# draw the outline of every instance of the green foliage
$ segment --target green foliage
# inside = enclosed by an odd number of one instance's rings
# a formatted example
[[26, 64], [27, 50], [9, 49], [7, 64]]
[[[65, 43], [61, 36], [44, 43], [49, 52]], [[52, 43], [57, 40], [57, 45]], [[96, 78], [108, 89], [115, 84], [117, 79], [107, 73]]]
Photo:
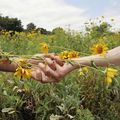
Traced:
[[5, 29], [3, 30], [11, 31], [9, 30], [14, 31], [20, 31], [18, 32], [23, 31], [23, 27], [21, 23], [21, 20], [19, 20], [16, 18], [9, 18], [8, 16], [4, 17], [0, 16], [0, 30]]
[[31, 23], [27, 24], [27, 31], [31, 31], [36, 29], [36, 25], [35, 27], [34, 23]]
[[51, 33], [52, 32], [45, 30], [47, 29], [41, 28], [38, 27], [36, 30], [38, 32], [45, 35], [50, 35]]
[[110, 32], [111, 25], [106, 22], [101, 22], [101, 20], [99, 25], [96, 24], [96, 22], [90, 22], [89, 25], [86, 25], [86, 31], [90, 34], [92, 38], [102, 37], [106, 35], [112, 34], [111, 30]]
[[53, 34], [65, 34], [65, 32], [63, 28], [57, 27], [56, 29], [55, 27], [52, 31]]

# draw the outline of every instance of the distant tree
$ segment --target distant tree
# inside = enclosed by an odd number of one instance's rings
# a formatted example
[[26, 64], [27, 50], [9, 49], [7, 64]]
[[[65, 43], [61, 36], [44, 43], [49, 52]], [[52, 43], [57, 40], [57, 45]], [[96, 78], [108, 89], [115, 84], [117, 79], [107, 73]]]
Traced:
[[69, 40], [68, 36], [69, 38], [69, 34], [66, 34], [65, 30], [63, 28], [59, 27], [56, 28], [52, 30], [52, 34], [55, 35], [55, 38], [53, 39], [62, 41], [68, 38]]
[[51, 31], [47, 31], [46, 29], [42, 28], [37, 28], [36, 30], [42, 34], [48, 35], [51, 34]]
[[63, 28], [59, 27], [56, 28], [52, 30], [52, 34], [62, 33], [65, 34], [65, 32]]
[[89, 27], [86, 27], [86, 31], [88, 31], [92, 37], [95, 37], [93, 38], [103, 36], [107, 34], [112, 34], [111, 30], [110, 32], [111, 25], [110, 24], [106, 22], [103, 22], [99, 25], [95, 24], [94, 26], [94, 24]]
[[23, 31], [23, 27], [21, 23], [21, 20], [19, 20], [16, 18], [9, 18], [8, 16], [4, 17], [0, 15], [0, 28], [4, 29], [8, 31], [10, 30], [15, 31], [20, 31], [18, 32]]
[[28, 24], [27, 25], [27, 31], [31, 31], [36, 29], [36, 27], [34, 23], [30, 23]]

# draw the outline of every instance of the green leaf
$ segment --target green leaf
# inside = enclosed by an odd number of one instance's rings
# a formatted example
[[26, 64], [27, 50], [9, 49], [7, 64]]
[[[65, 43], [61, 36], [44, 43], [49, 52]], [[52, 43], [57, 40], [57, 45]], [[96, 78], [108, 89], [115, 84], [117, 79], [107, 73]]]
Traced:
[[59, 120], [64, 117], [61, 116], [59, 115], [53, 115], [53, 113], [50, 117], [50, 120]]
[[12, 114], [15, 113], [15, 110], [11, 110], [13, 111], [8, 112], [8, 114]]
[[14, 108], [3, 108], [2, 111], [3, 113], [7, 113], [14, 110]]
[[94, 61], [91, 61], [91, 66], [97, 69], [98, 69]]

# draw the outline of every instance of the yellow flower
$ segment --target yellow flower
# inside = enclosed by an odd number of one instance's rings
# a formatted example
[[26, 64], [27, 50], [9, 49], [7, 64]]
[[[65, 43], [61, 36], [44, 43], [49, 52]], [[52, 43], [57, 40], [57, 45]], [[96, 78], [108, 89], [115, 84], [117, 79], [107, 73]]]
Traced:
[[105, 74], [106, 72], [106, 76], [105, 81], [109, 86], [112, 82], [112, 78], [113, 78], [118, 75], [118, 70], [116, 69], [111, 68], [107, 68]]
[[79, 52], [75, 51], [64, 51], [60, 53], [59, 56], [62, 60], [63, 59], [75, 58], [79, 57]]
[[108, 50], [108, 48], [106, 44], [104, 43], [98, 43], [94, 45], [93, 45], [92, 49], [91, 47], [92, 54], [99, 54], [103, 56], [105, 56]]
[[79, 73], [80, 76], [82, 76], [86, 75], [89, 71], [88, 67], [82, 67], [84, 68], [80, 68]]
[[41, 50], [44, 54], [48, 54], [49, 47], [47, 43], [40, 43], [41, 47]]
[[27, 79], [31, 77], [31, 69], [25, 69], [21, 67], [19, 67], [15, 70], [17, 71], [13, 74], [16, 76], [20, 78], [26, 78]]
[[68, 58], [75, 58], [79, 57], [79, 52], [73, 51], [72, 51], [68, 53]]
[[64, 51], [63, 53], [62, 51], [59, 55], [60, 58], [63, 59], [68, 59], [68, 51]]

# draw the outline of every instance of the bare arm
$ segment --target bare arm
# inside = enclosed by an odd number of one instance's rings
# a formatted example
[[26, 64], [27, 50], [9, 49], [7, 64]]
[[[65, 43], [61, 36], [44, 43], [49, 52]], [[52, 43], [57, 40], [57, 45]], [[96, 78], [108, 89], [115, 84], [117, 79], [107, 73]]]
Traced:
[[[0, 71], [9, 72], [15, 72], [17, 67], [17, 64], [15, 63], [9, 63], [9, 61], [4, 62], [6, 63], [0, 62]], [[33, 64], [37, 64], [41, 61], [39, 60], [29, 59], [28, 62]], [[44, 55], [42, 54], [37, 54], [33, 56], [33, 58], [39, 56], [37, 57], [42, 57]]]
[[[40, 63], [38, 62], [42, 62], [37, 60], [36, 62], [34, 59], [31, 59], [29, 62], [33, 64], [32, 69], [30, 70], [32, 70], [31, 74], [32, 76], [31, 77], [36, 80], [41, 82], [44, 83], [54, 82], [48, 75], [47, 77], [43, 71], [42, 72], [38, 65]], [[0, 71], [9, 72], [15, 72], [17, 67], [17, 64], [13, 63], [10, 64], [9, 62], [5, 63], [2, 63], [1, 61], [0, 66]]]
[[0, 71], [13, 72], [15, 72], [17, 67], [17, 65], [13, 63], [9, 64], [11, 63], [4, 63], [6, 64], [0, 63]]
[[93, 62], [98, 66], [106, 67], [107, 66], [111, 64], [114, 65], [119, 66], [120, 64], [120, 46], [118, 47], [117, 47], [111, 50], [109, 50], [107, 54], [106, 55], [106, 56], [95, 55], [87, 56], [86, 57], [71, 59], [73, 60], [79, 64], [84, 65], [91, 66], [91, 61], [95, 61]]

